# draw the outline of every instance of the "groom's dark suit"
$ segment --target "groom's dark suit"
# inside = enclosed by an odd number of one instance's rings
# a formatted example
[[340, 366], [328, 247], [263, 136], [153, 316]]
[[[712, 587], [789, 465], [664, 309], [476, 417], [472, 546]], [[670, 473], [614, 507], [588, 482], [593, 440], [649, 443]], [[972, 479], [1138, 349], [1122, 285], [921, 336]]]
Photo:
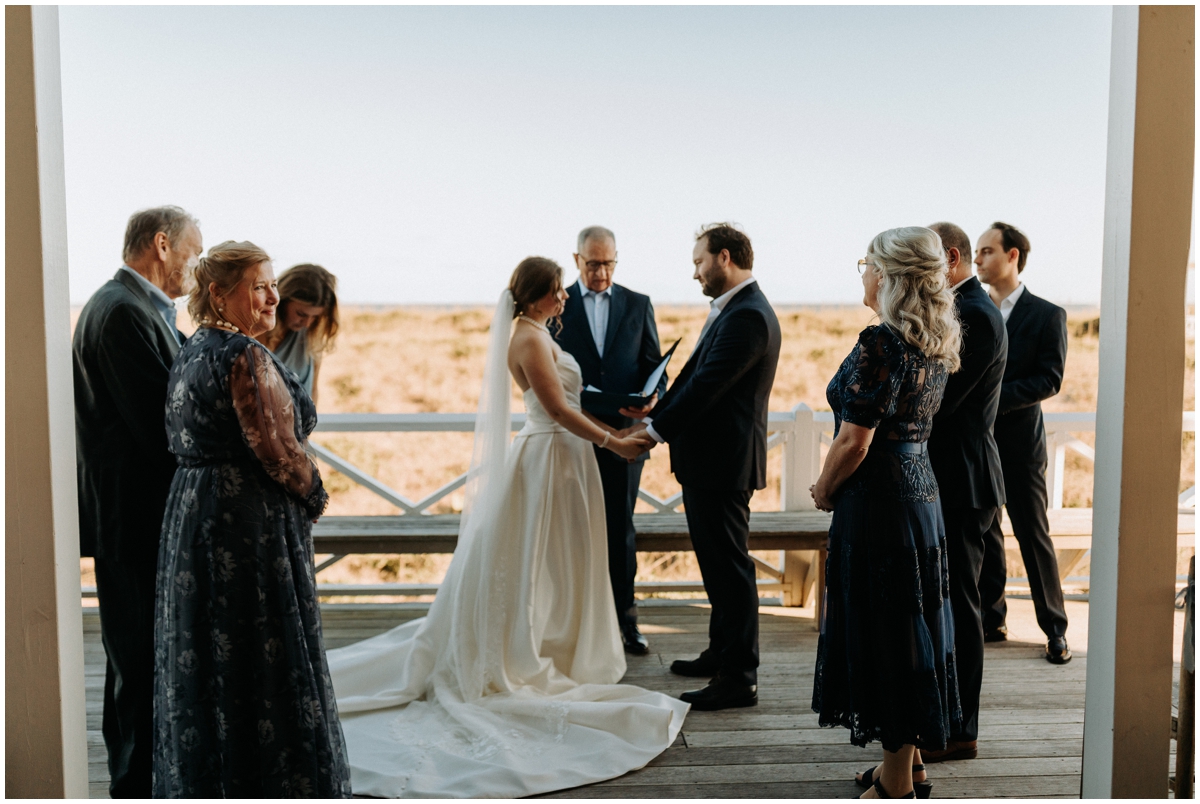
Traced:
[[95, 293], [82, 310], [73, 337], [74, 384], [81, 555], [94, 556], [102, 637], [107, 659], [102, 728], [109, 758], [111, 796], [150, 798], [155, 589], [157, 558], [164, 508], [177, 463], [169, 451], [164, 421], [168, 375], [182, 338], [168, 325], [136, 278], [123, 269]]
[[[615, 284], [611, 285], [602, 357], [597, 347], [577, 282], [569, 287], [562, 317], [563, 326], [556, 337], [561, 346], [574, 357], [580, 366], [584, 384], [615, 393], [640, 393], [647, 379], [661, 360], [660, 345], [650, 297]], [[605, 498], [609, 569], [619, 623], [623, 630], [638, 619], [633, 586], [637, 567], [633, 515], [646, 454], [632, 463], [605, 449], [595, 448]], [[625, 417], [592, 414], [615, 429], [624, 429], [634, 423]], [[666, 387], [665, 372], [656, 390], [661, 396]]]
[[755, 281], [732, 296], [698, 344], [676, 380], [652, 412], [649, 420], [654, 431], [670, 445], [671, 469], [683, 487], [683, 498], [690, 533], [711, 607], [708, 654], [717, 660], [721, 676], [739, 684], [755, 685], [758, 662], [758, 602], [754, 565], [748, 554], [749, 502], [753, 492], [766, 486], [768, 404], [779, 357], [782, 336], [776, 315]]

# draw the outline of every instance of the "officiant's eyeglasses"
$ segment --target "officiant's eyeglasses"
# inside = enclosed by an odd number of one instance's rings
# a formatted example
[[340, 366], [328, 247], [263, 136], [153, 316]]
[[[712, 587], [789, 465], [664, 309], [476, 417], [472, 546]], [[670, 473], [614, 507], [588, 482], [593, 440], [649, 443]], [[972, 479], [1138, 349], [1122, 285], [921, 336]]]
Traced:
[[865, 271], [867, 267], [872, 265], [874, 265], [865, 259], [860, 259], [857, 263], [857, 268], [859, 275], [862, 275]]
[[586, 268], [591, 271], [596, 271], [605, 268], [612, 270], [618, 265], [616, 260], [599, 261], [595, 260], [585, 261]]

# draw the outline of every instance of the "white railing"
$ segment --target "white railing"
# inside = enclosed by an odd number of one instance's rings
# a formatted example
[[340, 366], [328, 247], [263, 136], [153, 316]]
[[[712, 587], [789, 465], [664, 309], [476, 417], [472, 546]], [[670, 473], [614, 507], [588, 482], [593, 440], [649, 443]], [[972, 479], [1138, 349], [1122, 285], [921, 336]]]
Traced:
[[[821, 465], [821, 446], [832, 443], [834, 420], [833, 412], [815, 412], [802, 403], [790, 411], [770, 413], [768, 419], [768, 449], [782, 448], [780, 507], [784, 511], [811, 510], [813, 506], [808, 490], [819, 474]], [[471, 432], [474, 428], [474, 414], [465, 413], [377, 414], [322, 414], [316, 429], [320, 433], [345, 432]], [[1095, 432], [1095, 412], [1045, 413], [1048, 454], [1047, 481], [1051, 508], [1063, 508], [1066, 452], [1071, 449], [1091, 462], [1095, 457], [1093, 448], [1078, 438], [1078, 433]], [[325, 447], [310, 441], [310, 451], [333, 468], [410, 515], [421, 515], [465, 484], [466, 474], [460, 475], [421, 499], [413, 501]], [[672, 513], [682, 504], [682, 494], [678, 491], [663, 500], [645, 489], [639, 489], [639, 497], [660, 513]], [[1183, 414], [1182, 428], [1184, 432], [1195, 432], [1195, 412], [1189, 411]], [[1180, 495], [1180, 505], [1195, 505], [1195, 486]], [[525, 414], [513, 414], [512, 430], [519, 430], [524, 424]]]

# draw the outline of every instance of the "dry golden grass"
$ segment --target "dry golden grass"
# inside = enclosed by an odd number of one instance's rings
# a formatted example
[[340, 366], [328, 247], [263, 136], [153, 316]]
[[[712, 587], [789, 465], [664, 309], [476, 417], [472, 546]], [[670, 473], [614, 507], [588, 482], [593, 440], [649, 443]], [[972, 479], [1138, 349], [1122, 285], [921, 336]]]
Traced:
[[[474, 412], [482, 375], [491, 310], [483, 307], [346, 307], [336, 351], [327, 356], [319, 377], [318, 404], [320, 412]], [[825, 386], [873, 314], [862, 306], [832, 306], [821, 308], [781, 308], [778, 312], [783, 334], [781, 357], [770, 406], [772, 410], [788, 410], [801, 401], [816, 410], [827, 410]], [[412, 500], [419, 499], [466, 470], [471, 447], [470, 433], [316, 434], [314, 439]], [[1075, 310], [1069, 316], [1070, 343], [1063, 391], [1043, 405], [1047, 411], [1090, 411], [1096, 408], [1099, 338], [1082, 326], [1099, 315], [1097, 310]], [[321, 573], [323, 582], [431, 582], [441, 579], [450, 556], [351, 556]], [[656, 313], [662, 343], [683, 339], [672, 363], [672, 377], [686, 361], [707, 315], [707, 306], [661, 306]], [[330, 515], [400, 513], [395, 507], [325, 465], [322, 469], [331, 496]], [[640, 555], [638, 578], [664, 580], [700, 577], [692, 553]], [[1068, 454], [1065, 499], [1066, 506], [1091, 506], [1092, 464], [1073, 452]], [[679, 489], [670, 473], [666, 449], [655, 449], [645, 468], [642, 487], [663, 498]], [[754, 510], [779, 509], [780, 454], [774, 450], [768, 464], [769, 486], [752, 500]], [[1185, 434], [1180, 490], [1193, 484], [1195, 459], [1193, 434]], [[1194, 344], [1188, 343], [1184, 409], [1194, 409]], [[444, 499], [433, 511], [443, 513], [461, 510], [461, 492]], [[524, 407], [514, 385], [513, 406], [518, 412]], [[1094, 443], [1092, 434], [1079, 434], [1082, 441]], [[642, 502], [639, 510], [652, 510]]]
[[[319, 407], [322, 412], [461, 412], [474, 411], [485, 357], [489, 308], [409, 308], [382, 309], [354, 308], [345, 310], [337, 351], [327, 357], [319, 380]], [[783, 308], [779, 310], [784, 343], [770, 407], [784, 411], [802, 402], [817, 410], [828, 410], [824, 387], [873, 315], [866, 307]], [[411, 433], [403, 434], [318, 434], [313, 438], [414, 501], [467, 470], [471, 435], [464, 433]], [[1096, 310], [1078, 310], [1069, 315], [1070, 342], [1063, 391], [1044, 405], [1047, 411], [1095, 411], [1098, 370], [1098, 336], [1083, 333], [1083, 322], [1096, 318]], [[329, 582], [367, 582], [372, 579], [406, 582], [428, 582], [440, 578], [449, 556], [359, 556], [346, 559], [321, 574]], [[676, 374], [689, 355], [708, 311], [704, 306], [662, 306], [656, 313], [662, 343], [682, 339], [670, 373]], [[324, 466], [332, 499], [329, 514], [393, 514], [399, 511], [380, 498]], [[642, 554], [639, 559], [639, 578], [661, 580], [699, 577], [692, 554]], [[1065, 505], [1090, 506], [1092, 481], [1091, 463], [1074, 453], [1068, 453]], [[665, 449], [656, 449], [645, 467], [642, 487], [662, 498], [677, 491]], [[779, 509], [780, 456], [777, 449], [770, 455], [768, 488], [754, 496], [752, 507], [757, 510]], [[1191, 486], [1194, 474], [1194, 442], [1189, 433], [1184, 450], [1180, 489]], [[1185, 407], [1193, 410], [1194, 350], [1189, 343]], [[432, 510], [450, 513], [461, 509], [461, 494], [454, 494]], [[514, 386], [514, 410], [522, 410], [522, 401]], [[1095, 442], [1091, 434], [1080, 434], [1085, 443]], [[642, 502], [639, 510], [652, 510]]]

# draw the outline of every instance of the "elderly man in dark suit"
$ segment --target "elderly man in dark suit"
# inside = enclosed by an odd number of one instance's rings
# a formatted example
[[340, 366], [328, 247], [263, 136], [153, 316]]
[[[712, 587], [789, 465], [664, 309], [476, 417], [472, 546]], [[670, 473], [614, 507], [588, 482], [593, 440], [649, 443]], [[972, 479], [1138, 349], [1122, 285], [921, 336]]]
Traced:
[[971, 246], [968, 236], [957, 225], [941, 222], [930, 226], [941, 238], [947, 256], [948, 274], [963, 332], [962, 367], [948, 379], [941, 406], [935, 416], [927, 450], [940, 488], [948, 554], [950, 591], [954, 615], [956, 656], [962, 709], [962, 733], [951, 735], [945, 750], [920, 752], [926, 762], [973, 758], [977, 755], [978, 721], [984, 651], [979, 582], [985, 548], [983, 539], [1005, 499], [1001, 462], [993, 434], [1007, 352], [1007, 339], [1002, 316], [971, 272]]
[[111, 797], [150, 797], [153, 699], [155, 576], [163, 512], [177, 462], [169, 452], [164, 422], [168, 373], [183, 340], [175, 324], [174, 298], [179, 297], [203, 250], [197, 221], [179, 208], [167, 206], [134, 213], [127, 226], [122, 268], [92, 296], [81, 312], [73, 337], [73, 356], [81, 555], [94, 556], [102, 639], [107, 658], [102, 729], [107, 749]]
[[[1046, 438], [1041, 402], [1059, 393], [1064, 373], [1067, 348], [1066, 310], [1032, 294], [1020, 279], [1031, 247], [1028, 238], [1016, 228], [998, 221], [978, 241], [975, 262], [980, 279], [989, 285], [989, 295], [1005, 319], [1008, 338], [1008, 355], [994, 432], [1002, 464], [1007, 501], [1006, 506], [1026, 569], [1037, 621], [1047, 638], [1046, 660], [1063, 665], [1072, 658], [1066, 638], [1067, 620], [1055, 549], [1049, 535], [1047, 486], [1045, 476], [1047, 464]], [[999, 515], [989, 530], [980, 588], [986, 641], [1006, 640], [1006, 563]]]
[[752, 273], [753, 253], [749, 237], [727, 223], [705, 226], [697, 236], [693, 252], [694, 275], [711, 301], [710, 311], [692, 355], [671, 387], [644, 422], [651, 437], [670, 445], [671, 469], [681, 484], [689, 532], [711, 606], [709, 645], [697, 659], [673, 661], [671, 671], [684, 676], [712, 678], [707, 687], [680, 695], [698, 711], [757, 705], [758, 601], [754, 564], [748, 553], [749, 503], [754, 491], [766, 486], [768, 404], [780, 354], [781, 332], [776, 315]]
[[[649, 297], [612, 282], [617, 260], [615, 234], [602, 226], [591, 226], [579, 232], [574, 258], [581, 276], [569, 289], [562, 316], [563, 326], [555, 338], [579, 363], [584, 383], [609, 393], [639, 393], [662, 358], [654, 313]], [[634, 585], [637, 566], [633, 515], [646, 454], [631, 463], [607, 450], [595, 449], [605, 498], [610, 578], [625, 651], [639, 656], [648, 653], [648, 643], [638, 629]], [[593, 416], [619, 431], [634, 423], [630, 418], [592, 411]], [[633, 412], [644, 415], [667, 385], [665, 373], [647, 407]]]

